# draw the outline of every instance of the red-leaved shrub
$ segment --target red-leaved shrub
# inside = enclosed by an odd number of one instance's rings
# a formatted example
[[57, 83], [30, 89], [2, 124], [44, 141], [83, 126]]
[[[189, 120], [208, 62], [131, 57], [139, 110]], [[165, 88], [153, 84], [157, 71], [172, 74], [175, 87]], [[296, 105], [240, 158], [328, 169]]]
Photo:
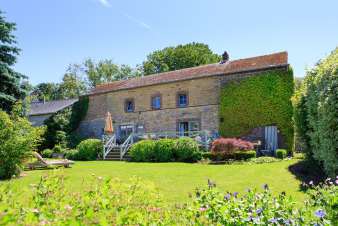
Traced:
[[235, 138], [220, 138], [215, 140], [214, 140], [212, 144], [211, 151], [212, 155], [214, 155], [216, 160], [221, 160], [229, 158], [232, 158], [235, 151], [242, 151], [253, 150], [254, 148], [253, 144], [250, 142]]

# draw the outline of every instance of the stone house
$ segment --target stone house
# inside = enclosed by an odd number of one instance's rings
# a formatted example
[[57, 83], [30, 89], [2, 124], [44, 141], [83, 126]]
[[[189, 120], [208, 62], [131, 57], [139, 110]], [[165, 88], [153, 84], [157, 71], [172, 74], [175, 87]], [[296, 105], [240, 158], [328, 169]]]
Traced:
[[243, 79], [250, 76], [254, 76], [260, 72], [267, 70], [283, 70], [288, 68], [287, 51], [273, 54], [212, 64], [157, 74], [109, 83], [96, 86], [87, 96], [89, 97], [89, 106], [87, 114], [84, 121], [80, 124], [79, 131], [83, 136], [89, 136], [100, 137], [103, 133], [104, 122], [106, 113], [110, 112], [112, 116], [114, 128], [118, 137], [126, 137], [130, 132], [147, 133], [152, 132], [175, 131], [184, 134], [189, 131], [193, 131], [204, 130], [217, 135], [219, 127], [219, 118], [218, 114], [220, 95], [220, 89], [230, 80]]

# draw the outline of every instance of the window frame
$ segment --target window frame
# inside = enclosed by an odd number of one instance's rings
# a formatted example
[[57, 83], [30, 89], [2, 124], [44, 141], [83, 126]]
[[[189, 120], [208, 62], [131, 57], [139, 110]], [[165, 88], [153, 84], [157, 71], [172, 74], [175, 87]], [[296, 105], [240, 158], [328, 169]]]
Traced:
[[[184, 108], [189, 106], [189, 93], [186, 91], [179, 91], [178, 93], [177, 91], [176, 98], [176, 107], [180, 108]], [[184, 105], [180, 105], [180, 95], [186, 95], [186, 104]]]
[[[162, 108], [162, 95], [158, 93], [153, 95], [152, 95], [150, 99], [150, 105], [152, 110], [161, 110]], [[159, 97], [160, 99], [160, 104], [159, 108], [156, 108], [153, 104], [153, 100], [158, 97]]]
[[[127, 98], [129, 99], [125, 99], [124, 104], [124, 109], [125, 113], [131, 113], [135, 112], [135, 103], [134, 98]], [[130, 111], [128, 111], [128, 102], [132, 102], [133, 109]]]

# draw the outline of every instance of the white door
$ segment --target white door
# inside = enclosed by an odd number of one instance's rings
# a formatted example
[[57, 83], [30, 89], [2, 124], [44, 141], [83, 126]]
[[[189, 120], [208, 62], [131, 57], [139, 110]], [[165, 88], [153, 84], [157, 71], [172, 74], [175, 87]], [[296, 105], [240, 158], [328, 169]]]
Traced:
[[274, 153], [275, 151], [278, 147], [278, 143], [277, 128], [276, 126], [266, 126], [265, 129], [265, 149], [268, 150], [269, 150]]

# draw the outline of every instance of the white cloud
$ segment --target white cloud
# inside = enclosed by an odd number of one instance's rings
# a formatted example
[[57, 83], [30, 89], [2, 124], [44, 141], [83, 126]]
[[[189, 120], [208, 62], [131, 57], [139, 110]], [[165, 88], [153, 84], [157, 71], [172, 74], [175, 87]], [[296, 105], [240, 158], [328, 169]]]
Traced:
[[136, 17], [133, 17], [128, 14], [124, 13], [124, 16], [130, 20], [131, 21], [135, 23], [141, 27], [142, 27], [148, 30], [151, 30], [151, 26], [144, 22], [135, 18]]
[[105, 7], [111, 7], [111, 5], [108, 0], [98, 0], [102, 6], [103, 5]]

